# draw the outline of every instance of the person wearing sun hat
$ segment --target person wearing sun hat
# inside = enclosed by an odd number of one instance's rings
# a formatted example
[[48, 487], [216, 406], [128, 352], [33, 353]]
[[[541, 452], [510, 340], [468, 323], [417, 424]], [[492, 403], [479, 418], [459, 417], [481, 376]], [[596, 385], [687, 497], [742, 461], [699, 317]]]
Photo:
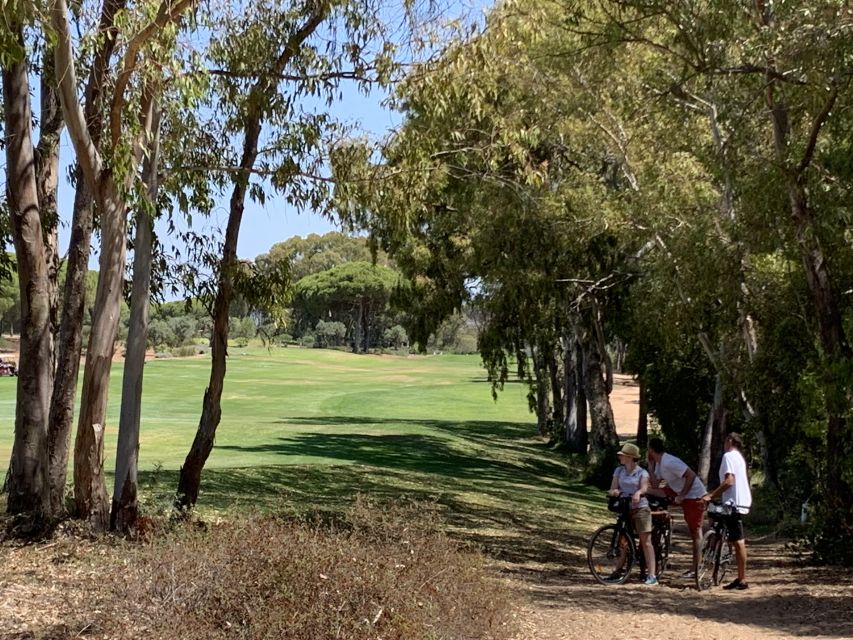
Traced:
[[659, 584], [655, 574], [656, 565], [654, 551], [651, 539], [652, 521], [651, 512], [645, 494], [649, 488], [649, 475], [647, 471], [639, 466], [640, 450], [635, 444], [629, 442], [624, 444], [617, 454], [620, 464], [614, 472], [609, 493], [612, 496], [631, 497], [631, 516], [634, 528], [639, 537], [641, 547], [644, 556], [647, 573], [644, 584], [649, 585]]

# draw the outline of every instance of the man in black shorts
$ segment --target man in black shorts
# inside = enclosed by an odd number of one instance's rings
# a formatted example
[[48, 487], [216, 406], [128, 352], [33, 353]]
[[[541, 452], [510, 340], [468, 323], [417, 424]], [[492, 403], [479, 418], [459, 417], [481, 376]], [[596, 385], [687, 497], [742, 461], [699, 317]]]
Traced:
[[722, 588], [730, 590], [744, 590], [748, 588], [746, 573], [747, 551], [742, 516], [749, 512], [752, 500], [747, 471], [746, 462], [742, 454], [743, 442], [740, 434], [730, 433], [726, 438], [724, 445], [725, 453], [719, 469], [720, 485], [713, 491], [704, 496], [704, 501], [712, 501], [721, 496], [723, 504], [732, 506], [732, 513], [727, 517], [728, 539], [734, 547], [737, 565], [738, 577], [732, 582]]

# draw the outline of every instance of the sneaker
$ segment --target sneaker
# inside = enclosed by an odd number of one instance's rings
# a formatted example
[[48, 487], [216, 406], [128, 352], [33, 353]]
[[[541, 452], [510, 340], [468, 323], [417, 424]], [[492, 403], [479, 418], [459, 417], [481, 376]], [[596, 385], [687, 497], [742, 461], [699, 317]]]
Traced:
[[619, 571], [614, 571], [607, 577], [605, 579], [606, 582], [615, 582], [619, 581], [622, 577], [622, 573]]
[[643, 583], [644, 585], [648, 585], [650, 586], [659, 584], [657, 578], [654, 576], [648, 576]]
[[735, 579], [735, 580], [728, 584], [722, 587], [725, 590], [745, 590], [749, 588], [748, 583], [743, 582], [739, 579]]

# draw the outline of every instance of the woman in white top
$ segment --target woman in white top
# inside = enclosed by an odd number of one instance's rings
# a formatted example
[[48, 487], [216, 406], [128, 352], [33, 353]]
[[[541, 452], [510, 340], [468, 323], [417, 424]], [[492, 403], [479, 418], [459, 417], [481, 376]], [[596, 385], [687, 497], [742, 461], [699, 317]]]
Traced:
[[639, 537], [640, 547], [644, 556], [647, 576], [643, 584], [650, 585], [658, 584], [656, 576], [656, 561], [651, 539], [652, 522], [651, 513], [645, 494], [649, 489], [649, 473], [637, 464], [640, 458], [640, 449], [635, 445], [627, 442], [618, 453], [620, 465], [614, 472], [609, 493], [610, 496], [631, 497], [631, 516], [634, 528]]

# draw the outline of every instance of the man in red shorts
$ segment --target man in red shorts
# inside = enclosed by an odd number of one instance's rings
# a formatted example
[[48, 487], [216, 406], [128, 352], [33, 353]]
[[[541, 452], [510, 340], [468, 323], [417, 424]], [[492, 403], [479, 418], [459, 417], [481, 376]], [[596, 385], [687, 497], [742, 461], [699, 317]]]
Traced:
[[[703, 497], [705, 493], [705, 486], [690, 467], [677, 457], [665, 452], [664, 442], [659, 438], [653, 438], [648, 442], [647, 458], [650, 476], [650, 484], [653, 489], [652, 493], [663, 493], [673, 499], [674, 504], [682, 506], [684, 515], [693, 543], [693, 575], [695, 575], [701, 555], [702, 537], [702, 526], [705, 508]], [[661, 487], [661, 481], [665, 482], [666, 487]]]

